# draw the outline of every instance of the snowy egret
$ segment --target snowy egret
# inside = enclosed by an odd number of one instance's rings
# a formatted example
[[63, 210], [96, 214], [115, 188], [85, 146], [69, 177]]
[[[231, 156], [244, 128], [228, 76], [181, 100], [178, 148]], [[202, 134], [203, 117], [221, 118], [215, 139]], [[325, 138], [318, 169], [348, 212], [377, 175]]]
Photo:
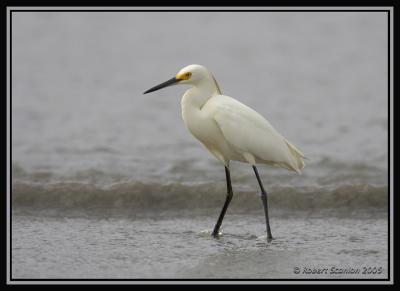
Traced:
[[290, 143], [271, 126], [269, 122], [254, 110], [240, 102], [228, 96], [223, 95], [215, 79], [209, 70], [203, 66], [194, 64], [184, 67], [172, 78], [144, 92], [146, 94], [176, 84], [185, 84], [193, 86], [186, 91], [181, 100], [182, 117], [186, 126], [195, 138], [199, 140], [215, 158], [221, 162], [225, 168], [227, 191], [226, 199], [212, 234], [214, 237], [218, 237], [221, 224], [229, 204], [233, 196], [229, 166], [231, 160], [248, 163], [252, 166], [261, 190], [261, 196], [265, 214], [267, 237], [268, 241], [272, 240], [272, 236], [269, 221], [267, 195], [256, 167], [257, 163], [269, 164], [298, 172], [304, 167], [304, 156], [300, 150]]

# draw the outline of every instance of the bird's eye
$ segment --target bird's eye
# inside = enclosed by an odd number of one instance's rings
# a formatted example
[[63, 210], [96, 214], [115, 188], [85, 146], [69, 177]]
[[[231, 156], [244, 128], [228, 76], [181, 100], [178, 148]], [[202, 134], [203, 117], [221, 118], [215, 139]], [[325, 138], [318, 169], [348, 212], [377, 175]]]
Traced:
[[191, 77], [192, 73], [190, 72], [188, 72], [184, 75], [189, 79]]

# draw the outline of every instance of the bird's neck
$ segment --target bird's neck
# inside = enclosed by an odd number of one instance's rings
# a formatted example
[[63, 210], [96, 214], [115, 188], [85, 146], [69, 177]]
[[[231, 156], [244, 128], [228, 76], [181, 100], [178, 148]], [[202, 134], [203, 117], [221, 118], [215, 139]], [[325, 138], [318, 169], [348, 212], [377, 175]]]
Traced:
[[201, 110], [201, 109], [208, 100], [214, 96], [221, 94], [220, 90], [215, 80], [212, 78], [211, 80], [207, 80], [207, 82], [201, 82], [193, 85], [193, 87], [186, 91], [182, 99], [182, 110], [183, 106], [188, 107], [195, 109]]
[[205, 82], [193, 85], [193, 87], [186, 91], [181, 100], [182, 117], [186, 126], [193, 135], [197, 138], [199, 138], [199, 126], [200, 128], [205, 120], [205, 116], [207, 115], [206, 110], [204, 112], [202, 109], [208, 100], [221, 93], [215, 80], [213, 78]]
[[194, 117], [201, 113], [200, 112], [202, 107], [212, 95], [206, 94], [208, 95], [202, 94], [194, 87], [193, 87], [188, 90], [185, 93], [182, 98], [181, 103], [182, 116], [185, 121], [191, 116]]

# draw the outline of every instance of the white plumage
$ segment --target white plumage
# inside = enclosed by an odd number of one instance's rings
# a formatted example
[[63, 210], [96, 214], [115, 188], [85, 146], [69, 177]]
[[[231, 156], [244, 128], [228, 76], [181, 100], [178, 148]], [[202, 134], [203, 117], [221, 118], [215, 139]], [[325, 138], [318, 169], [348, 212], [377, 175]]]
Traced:
[[[251, 164], [264, 163], [282, 167], [299, 173], [304, 166], [304, 155], [273, 128], [267, 120], [254, 110], [242, 103], [228, 96], [222, 95], [215, 80], [207, 69], [198, 65], [191, 65], [179, 71], [178, 76], [192, 71], [192, 79], [195, 74], [201, 77], [193, 83], [194, 87], [188, 89], [182, 98], [182, 114], [185, 124], [195, 138], [199, 140], [221, 162], [228, 166], [230, 159]], [[189, 80], [184, 80], [187, 85]]]
[[217, 237], [225, 213], [233, 195], [229, 169], [229, 162], [232, 160], [249, 163], [253, 168], [260, 186], [265, 213], [267, 229], [268, 240], [272, 239], [268, 215], [267, 194], [263, 186], [255, 164], [262, 163], [282, 167], [299, 173], [304, 166], [304, 156], [300, 150], [290, 143], [281, 135], [277, 132], [267, 120], [254, 110], [233, 98], [223, 95], [215, 79], [208, 69], [200, 65], [190, 65], [180, 70], [176, 76], [169, 80], [146, 91], [145, 94], [175, 84], [186, 84], [192, 87], [186, 91], [181, 100], [182, 116], [185, 124], [194, 137], [200, 141], [214, 157], [224, 164], [225, 168], [227, 184], [227, 195], [225, 203], [213, 232], [213, 236]]

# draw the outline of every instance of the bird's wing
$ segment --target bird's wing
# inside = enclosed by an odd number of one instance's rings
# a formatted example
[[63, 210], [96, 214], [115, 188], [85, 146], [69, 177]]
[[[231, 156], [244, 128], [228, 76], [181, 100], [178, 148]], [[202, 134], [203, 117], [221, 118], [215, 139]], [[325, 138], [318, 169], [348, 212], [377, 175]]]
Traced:
[[214, 109], [212, 114], [214, 119], [221, 130], [228, 143], [241, 153], [249, 153], [254, 156], [259, 160], [299, 172], [304, 165], [302, 159], [304, 155], [292, 145], [282, 136], [277, 132], [267, 120], [254, 110], [240, 102], [230, 97], [222, 95], [218, 95], [213, 97], [211, 101]]

